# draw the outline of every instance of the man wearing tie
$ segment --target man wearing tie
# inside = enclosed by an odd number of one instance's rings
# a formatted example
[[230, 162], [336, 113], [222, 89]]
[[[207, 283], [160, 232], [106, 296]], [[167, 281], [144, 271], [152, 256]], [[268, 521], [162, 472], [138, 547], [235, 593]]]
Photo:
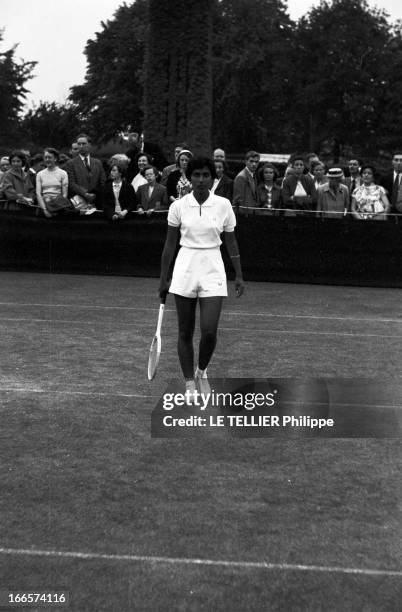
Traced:
[[79, 150], [78, 155], [66, 163], [65, 168], [68, 174], [69, 184], [69, 197], [80, 196], [89, 204], [95, 206], [95, 201], [100, 194], [106, 178], [101, 161], [95, 158], [90, 155], [91, 143], [90, 138], [85, 134], [80, 134], [76, 140]]
[[250, 207], [253, 208], [258, 207], [258, 201], [256, 179], [256, 172], [260, 157], [259, 153], [252, 151], [246, 152], [245, 168], [237, 174], [234, 180], [233, 191], [233, 204], [236, 210], [241, 214], [247, 214]]
[[396, 151], [393, 156], [392, 163], [393, 171], [382, 177], [380, 184], [386, 189], [391, 205], [390, 213], [402, 214], [402, 151]]
[[362, 184], [362, 179], [360, 173], [360, 164], [359, 160], [355, 159], [350, 159], [348, 163], [349, 176], [343, 179], [342, 183], [348, 187], [350, 200], [351, 203], [352, 195], [353, 191], [357, 188]]

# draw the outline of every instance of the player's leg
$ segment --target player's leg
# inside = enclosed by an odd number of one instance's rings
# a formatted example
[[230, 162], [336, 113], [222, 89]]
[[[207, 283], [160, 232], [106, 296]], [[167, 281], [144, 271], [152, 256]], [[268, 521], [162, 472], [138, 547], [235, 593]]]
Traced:
[[222, 306], [223, 297], [219, 296], [199, 298], [200, 306], [200, 324], [201, 336], [199, 348], [198, 368], [202, 372], [206, 370], [214, 351], [217, 339], [217, 332]]
[[193, 337], [195, 325], [195, 319], [197, 299], [185, 297], [175, 294], [175, 300], [178, 319], [178, 354], [181, 367], [184, 376], [186, 380], [194, 380], [194, 358]]

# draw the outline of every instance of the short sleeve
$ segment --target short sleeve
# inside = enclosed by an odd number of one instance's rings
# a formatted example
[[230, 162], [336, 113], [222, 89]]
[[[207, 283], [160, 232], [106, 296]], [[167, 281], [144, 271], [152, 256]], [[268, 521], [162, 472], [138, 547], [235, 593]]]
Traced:
[[379, 186], [378, 187], [380, 195], [386, 195], [386, 190], [383, 188], [385, 187]]
[[178, 227], [181, 225], [181, 218], [179, 206], [179, 200], [176, 200], [170, 205], [168, 213], [168, 218], [167, 218], [169, 226]]
[[236, 225], [236, 218], [231, 204], [229, 200], [227, 200], [227, 210], [224, 221], [223, 228], [225, 232], [233, 232]]

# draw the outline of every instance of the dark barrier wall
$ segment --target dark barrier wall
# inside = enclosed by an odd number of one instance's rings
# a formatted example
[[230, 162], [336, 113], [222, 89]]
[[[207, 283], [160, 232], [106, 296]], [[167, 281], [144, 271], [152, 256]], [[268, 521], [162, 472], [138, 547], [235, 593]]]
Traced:
[[[265, 281], [280, 281], [402, 287], [402, 225], [391, 222], [344, 219], [325, 220], [299, 217], [294, 218], [282, 217], [256, 216], [239, 218], [237, 232], [246, 280]], [[120, 223], [109, 222], [98, 216], [48, 219], [0, 210], [0, 260], [2, 270], [32, 270], [58, 272], [147, 276], [158, 276], [161, 253], [166, 232], [166, 217], [159, 215], [149, 219], [138, 216]], [[230, 277], [231, 269], [224, 249], [224, 255]]]

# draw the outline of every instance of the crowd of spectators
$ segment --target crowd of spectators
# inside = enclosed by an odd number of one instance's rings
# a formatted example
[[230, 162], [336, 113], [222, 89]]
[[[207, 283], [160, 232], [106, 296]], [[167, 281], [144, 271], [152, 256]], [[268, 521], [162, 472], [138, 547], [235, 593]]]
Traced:
[[[149, 216], [156, 212], [167, 210], [172, 202], [191, 191], [192, 187], [186, 173], [187, 164], [193, 155], [186, 143], [178, 143], [174, 150], [174, 163], [169, 164], [158, 145], [147, 143], [139, 133], [131, 133], [128, 138], [128, 149], [115, 155], [105, 163], [91, 155], [91, 139], [85, 134], [79, 134], [66, 155], [51, 147], [32, 157], [28, 150], [15, 150], [0, 158], [0, 201], [7, 210], [22, 210], [29, 205], [48, 218], [65, 213], [83, 215], [102, 214], [111, 221], [122, 221], [133, 213]], [[282, 171], [272, 163], [263, 161], [256, 151], [248, 151], [245, 156], [244, 167], [237, 173], [230, 172], [224, 149], [217, 148], [213, 154], [216, 175], [210, 190], [230, 200], [236, 212], [241, 215], [309, 216], [331, 218], [350, 217], [361, 220], [384, 220], [402, 212], [402, 152], [395, 151], [389, 172], [379, 178], [372, 164], [363, 164], [357, 159], [350, 159], [346, 167], [329, 167], [314, 153], [307, 155], [293, 154]]]

